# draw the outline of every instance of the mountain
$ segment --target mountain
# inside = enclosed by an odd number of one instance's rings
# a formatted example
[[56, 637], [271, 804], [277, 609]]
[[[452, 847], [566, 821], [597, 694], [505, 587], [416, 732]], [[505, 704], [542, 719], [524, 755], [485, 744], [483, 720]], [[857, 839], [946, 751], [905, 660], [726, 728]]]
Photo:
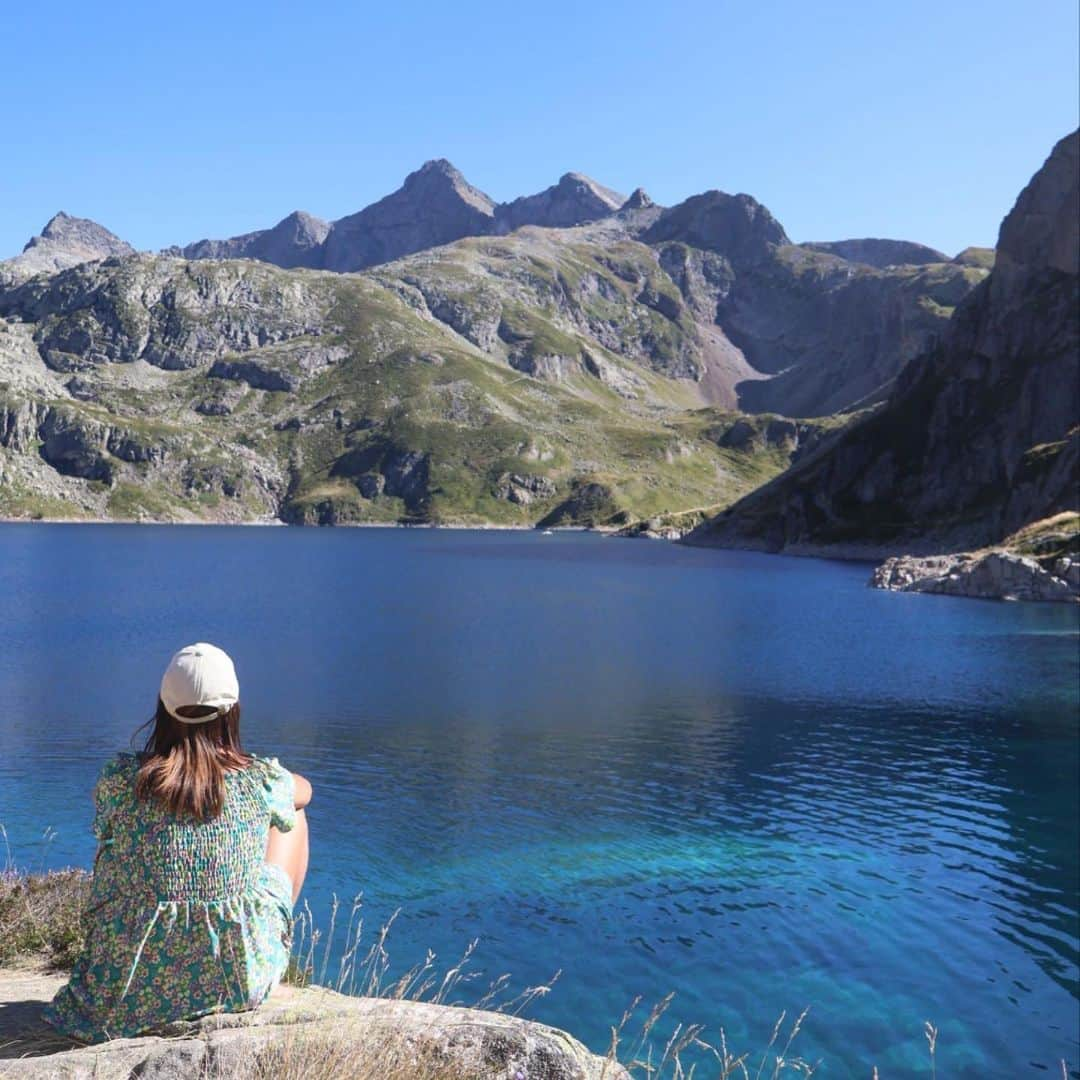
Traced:
[[466, 237], [506, 233], [527, 225], [555, 228], [578, 225], [613, 215], [626, 201], [625, 197], [578, 173], [565, 173], [556, 184], [539, 193], [498, 205], [468, 181], [449, 161], [432, 159], [407, 177], [400, 189], [360, 211], [329, 224], [299, 211], [290, 215], [271, 230], [258, 231], [221, 241], [203, 240], [164, 252], [192, 259], [254, 258], [287, 268], [300, 266], [351, 272]]
[[748, 195], [710, 191], [664, 209], [639, 189], [628, 199], [574, 173], [538, 195], [497, 205], [445, 161], [431, 161], [408, 177], [399, 190], [355, 215], [327, 224], [297, 211], [269, 230], [171, 253], [98, 256], [51, 274], [0, 281], [0, 513], [228, 520], [538, 522], [621, 525], [653, 521], [661, 530], [684, 529], [836, 439], [852, 412], [884, 397], [901, 367], [943, 332], [954, 307], [988, 272], [961, 262], [875, 267], [795, 245], [768, 209]]
[[1036, 521], [1078, 509], [1080, 441], [1080, 257], [1080, 138], [1075, 132], [1060, 141], [1021, 195], [1000, 228], [993, 271], [958, 307], [941, 342], [907, 365], [884, 406], [852, 425], [828, 445], [697, 530], [690, 542], [787, 550], [814, 550], [841, 545], [893, 551], [908, 549], [957, 550], [995, 543]]
[[708, 269], [715, 305], [715, 322], [757, 376], [737, 386], [739, 407], [749, 411], [820, 417], [869, 405], [883, 395], [906, 362], [925, 348], [944, 329], [957, 303], [986, 275], [984, 270], [943, 261], [935, 264], [892, 266], [880, 269], [791, 243], [783, 227], [764, 206], [748, 195], [710, 191], [668, 209], [644, 232], [641, 239], [658, 247], [662, 264], [679, 280], [670, 263], [678, 262], [683, 246], [716, 254]]
[[20, 255], [0, 263], [0, 282], [21, 279], [40, 273], [51, 273], [91, 260], [134, 254], [134, 248], [100, 225], [88, 219], [78, 218], [59, 211], [46, 225], [40, 234], [29, 241]]
[[287, 270], [252, 260], [197, 260], [145, 255], [89, 263], [0, 292], [0, 513], [20, 515], [322, 522], [369, 521], [622, 524], [672, 514], [694, 522], [703, 507], [722, 505], [773, 475], [836, 426], [766, 418], [748, 422], [716, 400], [712, 328], [688, 307], [647, 246], [627, 240], [613, 250], [574, 230], [525, 230], [508, 236], [466, 239], [355, 274]]
[[571, 227], [600, 219], [614, 213], [627, 201], [626, 197], [606, 188], [584, 175], [571, 172], [563, 175], [557, 184], [537, 194], [519, 198], [495, 208], [496, 221], [500, 230], [510, 231], [526, 225], [549, 227]]
[[257, 231], [221, 241], [203, 240], [187, 245], [183, 248], [171, 248], [167, 253], [190, 259], [215, 259], [248, 258], [261, 260], [286, 268], [319, 266], [323, 258], [322, 246], [331, 228], [328, 223], [303, 211], [294, 211], [270, 229]]
[[[169, 252], [191, 258], [256, 258], [286, 267], [300, 266], [353, 272], [468, 238], [506, 234], [527, 226], [549, 229], [582, 228], [581, 242], [611, 246], [637, 241], [650, 246], [700, 328], [699, 371], [709, 370], [707, 400], [751, 411], [821, 417], [873, 404], [884, 397], [901, 368], [940, 334], [958, 302], [986, 274], [985, 255], [972, 249], [953, 260], [923, 245], [891, 240], [863, 240], [795, 246], [770, 211], [749, 195], [709, 191], [669, 208], [657, 207], [640, 187], [629, 199], [578, 173], [567, 173], [545, 191], [498, 205], [445, 160], [432, 160], [408, 176], [399, 190], [361, 211], [330, 224], [295, 213], [274, 229], [221, 241], [205, 241]], [[459, 290], [458, 304], [469, 306], [468, 290]]]
[[337, 271], [354, 271], [468, 236], [487, 235], [495, 230], [495, 204], [486, 194], [470, 185], [456, 168], [443, 158], [428, 162], [407, 177], [400, 189], [357, 213], [335, 221], [326, 240], [322, 267]]

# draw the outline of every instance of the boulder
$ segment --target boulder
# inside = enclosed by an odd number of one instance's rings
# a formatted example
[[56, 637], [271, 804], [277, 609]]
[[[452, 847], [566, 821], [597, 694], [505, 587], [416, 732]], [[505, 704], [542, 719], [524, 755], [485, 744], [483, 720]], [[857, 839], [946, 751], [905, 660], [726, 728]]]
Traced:
[[410, 1001], [348, 997], [323, 988], [280, 987], [260, 1008], [248, 1013], [222, 1014], [171, 1024], [152, 1035], [84, 1046], [59, 1037], [40, 1020], [40, 1010], [64, 981], [63, 975], [0, 971], [0, 1076], [36, 1080], [72, 1080], [83, 1077], [110, 1080], [134, 1076], [179, 1080], [189, 1077], [242, 1076], [251, 1074], [254, 1062], [266, 1073], [286, 1057], [294, 1066], [306, 1051], [319, 1061], [323, 1075], [373, 1074], [389, 1060], [413, 1063], [417, 1075], [437, 1076], [440, 1065], [453, 1077], [501, 1080], [630, 1080], [624, 1069], [597, 1056], [564, 1031], [506, 1014]]
[[497, 498], [507, 500], [518, 505], [529, 505], [536, 499], [548, 499], [555, 495], [557, 489], [555, 484], [544, 475], [508, 473], [500, 476], [494, 488], [494, 493]]

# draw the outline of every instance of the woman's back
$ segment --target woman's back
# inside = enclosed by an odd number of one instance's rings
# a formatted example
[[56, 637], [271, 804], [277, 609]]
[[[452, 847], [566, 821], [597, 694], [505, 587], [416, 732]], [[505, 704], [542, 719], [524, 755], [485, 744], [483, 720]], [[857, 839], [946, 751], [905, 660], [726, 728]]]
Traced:
[[273, 759], [254, 758], [247, 768], [227, 773], [224, 802], [219, 815], [208, 820], [176, 815], [155, 801], [138, 798], [136, 784], [140, 763], [134, 755], [120, 755], [104, 767], [95, 788], [94, 832], [100, 843], [86, 925], [87, 942], [69, 981], [46, 1010], [45, 1019], [64, 1033], [89, 1041], [133, 1035], [176, 1019], [224, 1009], [234, 1012], [259, 1005], [283, 974], [288, 958], [292, 908], [292, 883], [283, 868], [264, 862], [270, 827], [287, 832], [295, 822], [293, 777]]

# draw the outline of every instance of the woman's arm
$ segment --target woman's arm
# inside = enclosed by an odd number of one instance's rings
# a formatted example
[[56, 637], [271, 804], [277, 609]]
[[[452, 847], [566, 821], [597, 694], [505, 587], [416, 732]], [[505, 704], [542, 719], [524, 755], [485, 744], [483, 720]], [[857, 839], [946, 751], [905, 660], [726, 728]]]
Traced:
[[309, 781], [301, 775], [297, 773], [292, 773], [294, 784], [294, 798], [295, 808], [299, 810], [305, 808], [310, 802], [312, 795], [312, 787]]

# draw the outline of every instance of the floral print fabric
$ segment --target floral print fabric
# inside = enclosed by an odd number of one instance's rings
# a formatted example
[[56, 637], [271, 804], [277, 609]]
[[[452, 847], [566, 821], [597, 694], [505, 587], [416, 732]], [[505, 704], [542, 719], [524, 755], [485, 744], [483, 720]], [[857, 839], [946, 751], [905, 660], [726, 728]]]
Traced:
[[44, 1019], [64, 1034], [87, 1041], [131, 1036], [172, 1021], [218, 1011], [240, 1011], [256, 1007], [280, 980], [288, 963], [292, 915], [291, 882], [282, 868], [264, 862], [270, 825], [287, 832], [295, 823], [293, 779], [275, 758], [255, 758], [248, 768], [227, 774], [223, 813], [209, 822], [176, 817], [157, 804], [135, 798], [136, 756], [122, 753], [103, 768], [94, 791], [95, 813], [93, 829], [99, 843], [86, 922], [86, 943], [68, 981], [44, 1012]]

